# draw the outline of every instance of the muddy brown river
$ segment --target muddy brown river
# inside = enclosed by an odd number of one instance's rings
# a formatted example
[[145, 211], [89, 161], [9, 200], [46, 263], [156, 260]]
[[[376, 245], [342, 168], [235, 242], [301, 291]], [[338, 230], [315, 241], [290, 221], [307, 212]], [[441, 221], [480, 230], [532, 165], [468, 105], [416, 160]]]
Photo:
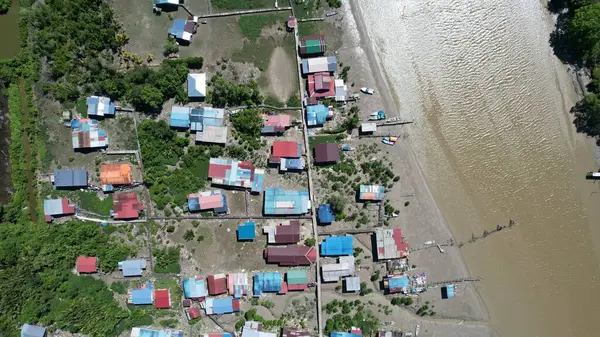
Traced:
[[490, 312], [492, 327], [502, 336], [600, 336], [600, 186], [584, 179], [586, 171], [597, 170], [595, 150], [590, 141], [575, 132], [568, 111], [577, 99], [571, 78], [566, 69], [554, 56], [548, 41], [554, 23], [543, 2], [532, 0], [477, 1], [459, 0], [361, 0], [363, 15], [392, 87], [403, 117], [415, 121], [410, 137], [434, 195], [458, 240], [467, 242], [473, 233], [478, 234], [514, 219], [518, 222], [518, 227], [463, 247], [463, 254], [472, 274], [484, 278], [477, 286]]

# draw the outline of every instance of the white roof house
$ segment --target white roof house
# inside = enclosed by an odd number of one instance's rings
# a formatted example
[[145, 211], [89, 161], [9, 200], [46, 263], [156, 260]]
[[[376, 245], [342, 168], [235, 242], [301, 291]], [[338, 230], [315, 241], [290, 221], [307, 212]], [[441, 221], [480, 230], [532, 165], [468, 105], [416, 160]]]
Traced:
[[339, 258], [339, 262], [335, 264], [326, 264], [322, 266], [322, 276], [324, 282], [337, 282], [341, 278], [354, 275], [355, 271], [355, 260], [354, 256], [343, 256]]
[[343, 79], [336, 79], [334, 83], [335, 83], [335, 100], [339, 102], [344, 102], [346, 101], [347, 91], [347, 86], [344, 82]]
[[207, 143], [225, 144], [227, 142], [228, 128], [220, 126], [204, 126], [203, 131], [197, 132], [195, 138], [196, 142]]
[[206, 97], [206, 73], [189, 73], [188, 76], [188, 96], [194, 98], [202, 98]]
[[361, 132], [364, 133], [368, 133], [375, 132], [377, 128], [377, 124], [375, 123], [361, 123]]
[[360, 291], [360, 279], [359, 275], [354, 277], [347, 277], [344, 279], [345, 285], [345, 289], [343, 289], [347, 292], [356, 292]]

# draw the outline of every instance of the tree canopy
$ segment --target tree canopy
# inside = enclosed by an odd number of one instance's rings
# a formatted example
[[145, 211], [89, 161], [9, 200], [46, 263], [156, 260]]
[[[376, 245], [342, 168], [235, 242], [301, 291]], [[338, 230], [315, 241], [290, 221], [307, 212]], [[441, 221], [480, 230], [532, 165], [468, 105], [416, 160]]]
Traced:
[[[575, 118], [574, 123], [578, 132], [582, 132], [588, 135], [596, 138], [600, 136], [600, 99], [594, 94], [587, 94], [585, 98], [577, 103], [571, 110]], [[596, 142], [600, 145], [600, 141]]]
[[217, 75], [212, 78], [210, 82], [211, 88], [208, 99], [211, 104], [216, 107], [250, 105], [256, 105], [262, 103], [263, 98], [260, 93], [258, 85], [254, 80], [249, 83], [235, 83]]

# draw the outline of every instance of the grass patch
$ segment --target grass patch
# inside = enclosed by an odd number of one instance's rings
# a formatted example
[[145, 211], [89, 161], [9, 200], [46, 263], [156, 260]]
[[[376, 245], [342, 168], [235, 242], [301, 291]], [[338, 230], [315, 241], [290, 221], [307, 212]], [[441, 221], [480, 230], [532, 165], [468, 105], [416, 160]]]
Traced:
[[344, 134], [334, 134], [330, 135], [318, 136], [309, 137], [309, 145], [311, 149], [313, 149], [315, 145], [325, 143], [337, 143], [346, 137], [346, 135]]
[[269, 8], [274, 6], [274, 2], [271, 0], [213, 0], [211, 4], [220, 9], [231, 9], [229, 10], [238, 9], [248, 9], [265, 8]]
[[285, 105], [277, 99], [277, 98], [272, 95], [267, 95], [264, 101], [264, 104], [273, 106], [278, 107], [282, 107]]
[[154, 269], [155, 273], [175, 274], [180, 272], [180, 268], [179, 259], [180, 252], [179, 248], [173, 247], [169, 247], [167, 248], [157, 248], [153, 249], [153, 254], [155, 258], [155, 267]]
[[299, 23], [297, 28], [300, 36], [315, 35], [316, 35], [320, 34], [321, 30], [321, 28], [317, 22], [301, 22], [303, 23]]
[[242, 34], [250, 40], [253, 41], [258, 40], [260, 37], [262, 29], [266, 26], [275, 24], [283, 18], [277, 15], [268, 14], [266, 15], [253, 15], [241, 16], [238, 21]]
[[76, 103], [76, 107], [77, 113], [81, 115], [81, 117], [88, 117], [87, 112], [87, 103], [86, 98], [82, 97], [78, 99]]
[[177, 280], [173, 279], [165, 278], [157, 278], [154, 284], [154, 289], [169, 289], [171, 298], [172, 299], [171, 308], [178, 309], [181, 305], [181, 299], [183, 295], [182, 291], [178, 284]]
[[116, 281], [112, 283], [110, 287], [111, 290], [118, 294], [126, 294], [129, 286], [129, 282], [127, 281]]

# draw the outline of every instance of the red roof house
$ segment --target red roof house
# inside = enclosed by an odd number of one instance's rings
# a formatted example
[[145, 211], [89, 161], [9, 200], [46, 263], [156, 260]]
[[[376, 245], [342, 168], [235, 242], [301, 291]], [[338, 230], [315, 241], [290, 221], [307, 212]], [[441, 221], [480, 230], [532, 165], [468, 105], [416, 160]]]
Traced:
[[316, 252], [314, 247], [304, 246], [290, 246], [288, 247], [269, 247], [265, 249], [263, 254], [267, 263], [275, 263], [281, 266], [291, 266], [310, 265], [316, 261]]
[[162, 308], [166, 309], [170, 308], [171, 304], [170, 297], [170, 293], [168, 289], [161, 289], [155, 291], [155, 307], [158, 308]]
[[308, 97], [310, 104], [316, 104], [317, 98], [334, 97], [335, 95], [335, 79], [327, 72], [321, 72], [317, 73], [308, 75]]
[[186, 309], [186, 315], [188, 319], [189, 320], [194, 319], [200, 317], [200, 312], [199, 308], [195, 307], [191, 307]]
[[76, 261], [76, 268], [78, 273], [95, 273], [97, 270], [97, 258], [95, 257], [91, 257], [79, 256]]
[[289, 115], [281, 114], [277, 115], [268, 115], [264, 116], [264, 126], [282, 127], [285, 128], [289, 127], [291, 123], [291, 119]]
[[225, 274], [217, 274], [215, 275], [209, 275], [207, 279], [208, 283], [208, 291], [209, 295], [217, 295], [225, 293], [227, 293], [227, 278]]
[[298, 158], [302, 156], [302, 143], [295, 141], [274, 141], [273, 146], [272, 157], [283, 158]]
[[322, 164], [337, 163], [340, 159], [338, 144], [330, 143], [321, 143], [315, 145], [314, 151], [315, 155], [315, 164]]
[[138, 199], [136, 193], [126, 193], [124, 194], [118, 194], [114, 196], [113, 207], [113, 217], [116, 219], [136, 219], [139, 215], [139, 211], [143, 210], [143, 205]]
[[290, 221], [283, 221], [280, 225], [276, 226], [271, 226], [263, 227], [263, 231], [268, 235], [267, 242], [270, 244], [293, 244], [297, 243], [301, 241], [301, 226], [299, 220], [292, 220]]

